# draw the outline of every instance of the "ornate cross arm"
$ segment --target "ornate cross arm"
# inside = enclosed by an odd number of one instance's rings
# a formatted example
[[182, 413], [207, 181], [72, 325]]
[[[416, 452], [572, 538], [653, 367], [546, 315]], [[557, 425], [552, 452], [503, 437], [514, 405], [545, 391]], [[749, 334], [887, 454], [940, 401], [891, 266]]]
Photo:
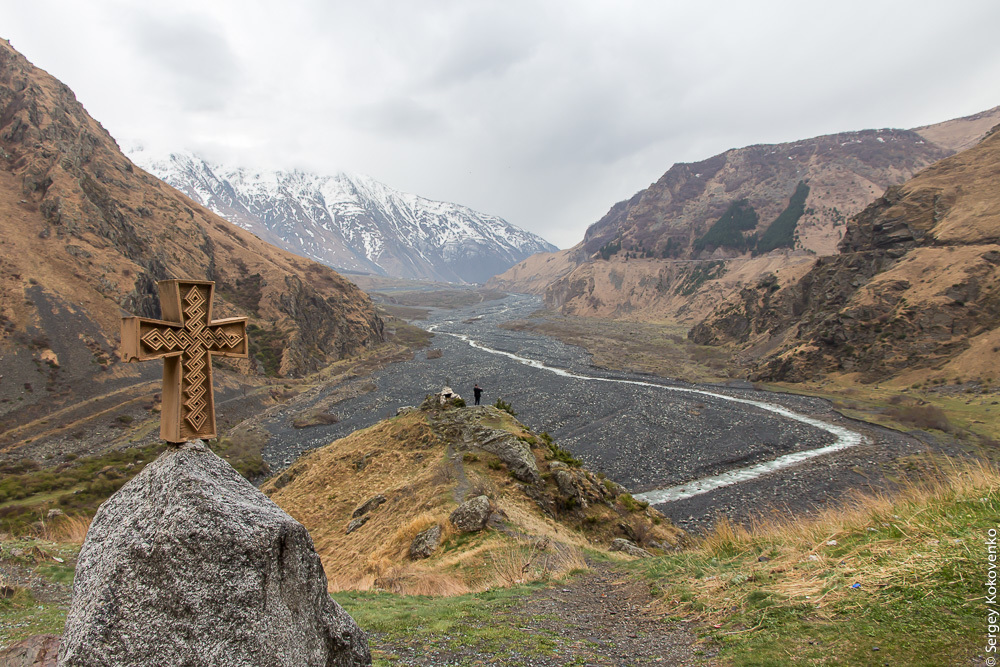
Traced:
[[122, 318], [122, 360], [128, 362], [164, 358], [161, 424], [161, 438], [169, 442], [182, 442], [195, 438], [207, 439], [217, 437], [212, 382], [211, 359], [213, 355], [247, 358], [248, 349], [245, 317], [212, 321], [211, 316], [214, 288], [214, 281], [168, 280], [158, 282], [163, 320], [134, 317]]

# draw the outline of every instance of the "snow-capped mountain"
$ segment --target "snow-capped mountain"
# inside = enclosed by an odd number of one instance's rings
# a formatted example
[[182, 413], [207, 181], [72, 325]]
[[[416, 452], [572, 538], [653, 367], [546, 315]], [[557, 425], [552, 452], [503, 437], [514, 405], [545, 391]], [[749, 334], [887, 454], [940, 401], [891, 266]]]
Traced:
[[556, 250], [554, 246], [498, 217], [479, 213], [465, 206], [430, 200], [395, 190], [364, 175], [342, 173], [326, 177], [303, 172], [260, 171], [209, 163], [194, 154], [178, 152], [160, 156], [139, 148], [128, 152], [133, 162], [227, 220], [280, 247], [338, 269], [399, 277], [467, 283], [483, 282], [536, 252]]

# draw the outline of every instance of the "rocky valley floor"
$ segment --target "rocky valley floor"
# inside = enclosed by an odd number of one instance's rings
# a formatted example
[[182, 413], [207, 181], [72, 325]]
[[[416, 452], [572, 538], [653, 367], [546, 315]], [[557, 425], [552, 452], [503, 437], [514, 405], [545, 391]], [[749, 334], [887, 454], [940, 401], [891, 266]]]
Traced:
[[[837, 429], [859, 435], [860, 444], [739, 483], [656, 505], [681, 527], [698, 530], [707, 526], [720, 514], [736, 521], [808, 510], [842, 498], [848, 490], [881, 488], [887, 479], [897, 479], [911, 457], [941, 445], [843, 417], [824, 399], [759, 391], [743, 381], [725, 385], [694, 385], [651, 376], [597, 369], [583, 350], [539, 334], [500, 328], [498, 324], [530, 315], [539, 305], [535, 297], [515, 296], [454, 310], [434, 311], [422, 325], [436, 332], [429, 352], [418, 352], [414, 360], [388, 365], [351, 389], [341, 386], [318, 389], [251, 419], [245, 426], [268, 437], [263, 453], [275, 472], [288, 466], [302, 453], [395, 414], [398, 408], [419, 403], [428, 394], [447, 384], [471, 403], [473, 384], [484, 387], [484, 403], [501, 399], [512, 404], [520, 419], [538, 432], [546, 431], [593, 470], [603, 473], [636, 493], [677, 486], [731, 471], [751, 468], [788, 455], [830, 446], [838, 441]], [[319, 407], [337, 416], [338, 422], [297, 429], [294, 422]]]

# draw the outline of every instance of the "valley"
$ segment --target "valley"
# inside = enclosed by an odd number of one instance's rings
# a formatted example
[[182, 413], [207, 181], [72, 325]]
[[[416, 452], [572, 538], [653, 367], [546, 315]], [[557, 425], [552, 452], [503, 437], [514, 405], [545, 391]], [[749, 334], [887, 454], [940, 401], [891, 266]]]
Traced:
[[[602, 473], [637, 494], [642, 494], [682, 527], [698, 531], [710, 526], [718, 514], [741, 523], [768, 513], [809, 511], [841, 498], [850, 489], [884, 488], [888, 479], [899, 480], [906, 459], [944, 449], [928, 436], [921, 439], [843, 417], [824, 399], [761, 391], [744, 382], [698, 385], [640, 374], [597, 368], [586, 351], [542, 334], [501, 327], [504, 323], [529, 317], [541, 304], [536, 296], [510, 295], [505, 298], [448, 310], [434, 309], [420, 325], [435, 332], [430, 347], [442, 356], [419, 351], [412, 360], [391, 364], [348, 386], [317, 387], [240, 425], [268, 438], [261, 452], [275, 473], [289, 466], [303, 453], [394, 415], [399, 408], [420, 403], [426, 395], [448, 385], [471, 402], [471, 388], [476, 382], [484, 388], [484, 403], [510, 402], [520, 419], [537, 431], [545, 431], [593, 470]], [[653, 491], [750, 468], [778, 458], [834, 445], [839, 438], [830, 428], [857, 434], [855, 445], [778, 471], [701, 493], [684, 493], [669, 502], [658, 502]], [[295, 428], [297, 418], [321, 411], [336, 414], [337, 423]]]
[[[85, 77], [37, 50], [45, 71], [0, 38], [0, 667], [43, 664], [29, 653], [60, 642], [67, 666], [112, 648], [141, 659], [106, 664], [272, 664], [422, 665], [887, 664], [992, 664], [983, 651], [983, 562], [992, 562], [1000, 501], [1000, 106], [982, 96], [957, 104], [925, 71], [921, 102], [904, 115], [859, 113], [882, 97], [863, 85], [840, 90], [818, 69], [809, 77], [834, 94], [823, 106], [777, 132], [755, 115], [765, 89], [705, 106], [666, 72], [580, 59], [559, 31], [586, 18], [586, 10], [552, 30], [536, 15], [541, 42], [507, 46], [456, 22], [441, 22], [426, 57], [404, 47], [421, 72], [393, 82], [392, 26], [358, 26], [331, 7], [320, 41], [331, 49], [321, 78], [310, 73], [308, 57], [281, 69], [280, 87], [266, 73], [284, 57], [277, 20], [251, 42], [200, 19], [203, 36], [156, 19], [127, 40], [82, 21], [64, 34], [56, 15], [33, 23], [53, 35], [94, 34], [73, 58], [117, 82], [104, 102]], [[167, 123], [148, 100], [135, 107], [134, 138], [113, 117], [155, 77], [130, 66], [160, 60], [227, 99], [186, 99]], [[162, 363], [130, 364], [122, 319], [131, 314], [173, 325], [179, 343], [147, 345], [183, 362], [164, 377]], [[214, 358], [202, 317], [246, 322], [240, 358]], [[649, 24], [652, 41], [685, 49], [665, 58], [694, 75], [706, 58], [643, 17], [615, 7], [623, 24]], [[200, 424], [213, 391], [219, 426], [184, 444], [163, 442], [159, 422]], [[189, 312], [160, 297], [164, 281], [191, 279], [216, 286]], [[586, 41], [605, 55], [642, 45], [605, 21]], [[531, 72], [552, 49], [573, 66], [538, 88]], [[900, 75], [881, 54], [866, 61], [887, 101]], [[783, 88], [803, 99], [811, 94], [782, 57]], [[836, 52], [877, 43], [841, 29]], [[712, 38], [712, 50], [734, 63], [750, 55]], [[265, 125], [219, 115], [229, 105], [242, 116], [270, 109]], [[551, 107], [578, 76], [591, 92]], [[936, 25], [934, 60], [948, 59], [945, 23]], [[952, 79], [989, 64], [981, 57], [948, 67]], [[185, 97], [181, 86], [159, 82], [156, 98]], [[128, 59], [109, 55], [129, 40], [145, 46]], [[268, 67], [250, 66], [240, 49], [268, 56]], [[490, 211], [566, 242], [561, 250], [536, 234]], [[307, 644], [329, 658], [288, 657]], [[331, 645], [346, 642], [354, 658], [339, 662]], [[525, 20], [495, 26], [508, 40]], [[292, 93], [308, 73], [307, 104]], [[705, 130], [677, 124], [690, 110]], [[552, 123], [522, 123], [546, 108]], [[171, 661], [172, 650], [192, 650], [193, 660]], [[893, 33], [913, 31], [896, 11]], [[288, 107], [259, 103], [288, 93]], [[351, 170], [352, 163], [406, 189]], [[765, 37], [745, 22], [743, 40]], [[193, 57], [174, 62], [165, 44]], [[747, 82], [766, 83], [759, 63]], [[521, 93], [494, 85], [517, 79]]]

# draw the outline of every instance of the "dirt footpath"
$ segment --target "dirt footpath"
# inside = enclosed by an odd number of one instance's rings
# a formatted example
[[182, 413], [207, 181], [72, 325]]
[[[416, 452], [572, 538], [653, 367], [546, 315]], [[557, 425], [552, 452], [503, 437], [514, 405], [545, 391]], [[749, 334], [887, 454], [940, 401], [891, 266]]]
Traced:
[[541, 635], [555, 642], [551, 655], [519, 655], [516, 647], [507, 647], [504, 656], [491, 655], [481, 646], [468, 646], [446, 651], [428, 650], [426, 645], [393, 642], [377, 635], [372, 636], [370, 644], [373, 650], [395, 656], [390, 664], [411, 666], [470, 665], [513, 667], [563, 667], [567, 665], [634, 667], [653, 665], [711, 665], [714, 651], [696, 644], [696, 630], [682, 623], [666, 620], [653, 607], [648, 585], [615, 571], [613, 564], [589, 563], [592, 569], [587, 573], [534, 592], [519, 605], [497, 618], [495, 622], [513, 625], [523, 632]]

